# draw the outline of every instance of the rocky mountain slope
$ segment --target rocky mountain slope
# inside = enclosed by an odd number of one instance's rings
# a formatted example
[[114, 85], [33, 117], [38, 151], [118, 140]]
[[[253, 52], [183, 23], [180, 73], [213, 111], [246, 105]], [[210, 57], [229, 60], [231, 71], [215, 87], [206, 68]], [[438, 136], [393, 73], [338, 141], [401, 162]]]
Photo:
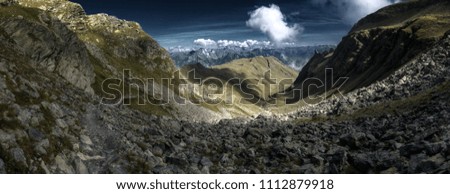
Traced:
[[[443, 0], [428, 0], [430, 1], [423, 0], [404, 3], [395, 4], [370, 15], [358, 22], [332, 53], [329, 52], [316, 54], [310, 62], [304, 67], [294, 85], [294, 88], [300, 89], [303, 83], [308, 84], [308, 78], [316, 78], [322, 80], [325, 84], [325, 69], [330, 68], [334, 71], [333, 75], [335, 83], [339, 77], [349, 77], [348, 82], [340, 89], [344, 92], [349, 92], [359, 88], [364, 87], [387, 77], [420, 53], [434, 45], [450, 28], [450, 11], [450, 2]], [[308, 92], [302, 88], [303, 99], [309, 95], [319, 95], [325, 92], [325, 87], [321, 87]], [[332, 80], [328, 78], [328, 83]]]
[[[423, 43], [422, 49], [405, 50], [401, 56], [404, 62], [386, 72], [381, 73], [379, 78], [363, 85], [351, 84], [344, 95], [331, 97], [313, 105], [293, 106], [294, 112], [287, 114], [229, 119], [210, 124], [206, 118], [190, 116], [206, 115], [213, 117], [220, 114], [204, 106], [195, 106], [199, 109], [178, 107], [177, 111], [191, 120], [156, 115], [150, 111], [164, 111], [176, 108], [144, 107], [102, 104], [97, 81], [131, 67], [134, 76], [161, 75], [176, 70], [167, 53], [139, 29], [133, 34], [119, 32], [123, 30], [136, 30], [132, 24], [106, 15], [86, 16], [79, 5], [61, 0], [40, 1], [20, 0], [18, 5], [11, 1], [0, 1], [0, 173], [450, 173], [450, 76], [450, 32], [440, 32], [450, 26], [441, 15], [449, 13], [446, 1], [419, 0], [388, 7], [362, 20], [337, 48], [335, 52], [315, 55], [302, 75], [316, 76], [313, 70], [322, 68], [325, 61], [344, 56], [341, 66], [354, 65], [352, 61], [358, 57], [359, 64], [387, 65], [387, 61], [377, 62], [379, 57], [395, 53], [391, 48], [401, 47], [404, 40], [409, 40], [408, 48]], [[249, 69], [242, 69], [240, 64], [249, 64], [253, 67], [262, 69], [282, 65], [274, 58], [258, 58], [239, 60], [223, 66], [208, 69], [198, 65], [193, 68], [219, 78], [226, 76], [224, 69], [234, 72], [258, 73]], [[393, 18], [401, 26], [408, 26], [411, 16], [417, 17], [414, 33], [406, 38], [398, 34], [408, 33], [408, 28], [391, 30]], [[422, 40], [416, 36], [430, 29], [437, 33]], [[364, 44], [354, 41], [365, 33], [358, 29], [368, 29]], [[341, 48], [359, 48], [363, 49], [348, 55]], [[139, 62], [137, 66], [123, 62], [121, 57]], [[378, 43], [379, 53], [372, 42], [384, 39], [392, 41]], [[347, 47], [348, 40], [360, 46]], [[339, 74], [353, 74], [351, 67], [349, 73], [339, 70]], [[181, 91], [173, 89], [173, 93], [182, 95]], [[186, 69], [179, 70], [188, 78]], [[419, 25], [423, 18], [431, 20]], [[123, 47], [111, 43], [111, 38], [115, 41]], [[276, 75], [290, 72], [281, 70]], [[373, 78], [363, 73], [369, 81]], [[391, 60], [400, 60], [393, 56]]]
[[[162, 106], [158, 106], [148, 103], [142, 106], [137, 103], [133, 95], [146, 89], [145, 87], [133, 87], [133, 83], [126, 80], [137, 79], [143, 80], [152, 79], [156, 80], [153, 85], [154, 93], [145, 93], [150, 100], [163, 96], [163, 91], [169, 90], [169, 95], [177, 97], [169, 83], [162, 82], [162, 79], [171, 78], [176, 70], [175, 66], [168, 52], [164, 49], [143, 30], [138, 23], [127, 21], [105, 14], [86, 15], [82, 7], [78, 4], [65, 0], [19, 0], [9, 6], [1, 8], [3, 14], [2, 21], [6, 37], [10, 38], [14, 47], [20, 47], [14, 53], [28, 52], [34, 63], [51, 72], [56, 71], [71, 83], [93, 94], [103, 97], [110, 97], [104, 90], [104, 81], [110, 79], [118, 79], [123, 80], [114, 87], [123, 93], [131, 89], [130, 99], [126, 96], [119, 101], [128, 102], [131, 108], [151, 114], [181, 118], [185, 118], [188, 112], [197, 112], [198, 119], [207, 119], [216, 120], [222, 117], [220, 113], [204, 107], [191, 104], [181, 106], [172, 100]], [[129, 70], [130, 75], [125, 75], [125, 70]], [[9, 48], [10, 44], [3, 48]]]
[[324, 52], [336, 48], [333, 46], [324, 45], [320, 46], [287, 47], [283, 48], [257, 47], [252, 47], [246, 48], [229, 46], [221, 48], [204, 48], [188, 50], [182, 50], [175, 48], [169, 50], [171, 56], [177, 66], [180, 67], [186, 65], [199, 63], [205, 66], [213, 66], [228, 63], [237, 59], [248, 58], [252, 58], [260, 56], [268, 57], [272, 56], [277, 58], [285, 64], [290, 66], [295, 69], [301, 69], [316, 52]]

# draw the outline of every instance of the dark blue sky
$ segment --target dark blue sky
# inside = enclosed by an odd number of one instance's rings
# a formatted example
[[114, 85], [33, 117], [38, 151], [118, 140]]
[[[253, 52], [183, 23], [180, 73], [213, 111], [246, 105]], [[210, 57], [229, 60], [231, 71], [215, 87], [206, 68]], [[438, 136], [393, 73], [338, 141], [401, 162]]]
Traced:
[[146, 31], [159, 42], [162, 46], [166, 47], [180, 46], [189, 47], [193, 45], [193, 41], [200, 38], [218, 40], [224, 39], [241, 41], [249, 39], [264, 41], [269, 39], [262, 33], [246, 26], [246, 22], [249, 18], [249, 12], [254, 10], [260, 6], [268, 6], [272, 4], [278, 5], [285, 16], [289, 25], [298, 24], [304, 27], [304, 32], [298, 40], [298, 44], [305, 45], [334, 44], [338, 43], [343, 35], [345, 35], [352, 26], [345, 22], [333, 11], [317, 4], [313, 4], [311, 0], [241, 0], [237, 1], [227, 0], [137, 0], [110, 0], [106, 1], [94, 0], [72, 0], [81, 4], [88, 14], [101, 13], [105, 13], [116, 16], [122, 19], [130, 20], [139, 22]]

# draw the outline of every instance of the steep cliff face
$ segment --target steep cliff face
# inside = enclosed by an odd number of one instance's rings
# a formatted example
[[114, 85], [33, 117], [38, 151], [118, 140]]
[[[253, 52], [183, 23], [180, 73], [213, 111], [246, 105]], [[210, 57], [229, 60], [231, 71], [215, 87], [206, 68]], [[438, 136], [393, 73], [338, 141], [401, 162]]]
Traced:
[[[34, 60], [37, 65], [52, 71], [57, 71], [66, 80], [92, 94], [102, 97], [109, 95], [104, 92], [102, 84], [105, 80], [110, 78], [123, 80], [117, 88], [123, 88], [126, 83], [124, 79], [123, 70], [129, 70], [132, 77], [143, 80], [152, 79], [156, 81], [155, 85], [160, 88], [169, 87], [167, 83], [162, 83], [161, 78], [171, 78], [176, 68], [167, 51], [163, 48], [144, 31], [138, 23], [123, 20], [104, 14], [87, 15], [80, 5], [66, 0], [20, 0], [12, 2], [13, 6], [4, 7], [5, 14], [2, 27], [5, 27], [5, 35]], [[165, 106], [139, 106], [132, 103], [132, 107], [152, 114], [173, 116], [176, 111], [176, 104]], [[10, 17], [12, 10], [18, 18]], [[134, 93], [138, 90], [134, 88]]]
[[[124, 78], [124, 70], [129, 70], [130, 76], [141, 80], [154, 79], [156, 88], [167, 88], [171, 86], [161, 84], [161, 79], [172, 77], [176, 68], [167, 51], [163, 48], [144, 31], [138, 23], [123, 20], [104, 14], [87, 15], [80, 5], [66, 0], [17, 0], [14, 9], [21, 10], [26, 15], [29, 10], [34, 10], [37, 22], [52, 21], [60, 26], [46, 26], [47, 30], [58, 32], [62, 29], [71, 35], [58, 34], [60, 45], [52, 44], [46, 46], [52, 49], [65, 49], [68, 56], [54, 52], [63, 62], [59, 70], [60, 74], [70, 82], [83, 88], [90, 93], [103, 97], [108, 96], [102, 85], [104, 81], [111, 78], [122, 80], [116, 88], [123, 92], [121, 88], [127, 88], [129, 84]], [[165, 106], [153, 106], [149, 104], [142, 105], [132, 102], [129, 106], [148, 113], [160, 115], [174, 116], [179, 108], [175, 103]], [[27, 30], [32, 32], [23, 32], [44, 40], [48, 39], [46, 32], [34, 33], [39, 28], [27, 28], [27, 18], [23, 25], [10, 30], [15, 31], [19, 29], [23, 31]], [[35, 55], [41, 51], [41, 46], [33, 43], [34, 49], [28, 44], [21, 44], [27, 51]], [[132, 93], [147, 90], [144, 86], [139, 88], [132, 88]], [[20, 35], [20, 39], [26, 39], [21, 42], [32, 42], [30, 37]], [[161, 96], [158, 90], [149, 97]], [[10, 7], [4, 8], [9, 10], [14, 8]], [[49, 57], [38, 55], [45, 59]], [[71, 60], [74, 56], [79, 58]], [[53, 66], [47, 64], [43, 66]], [[78, 51], [73, 50], [78, 48]]]
[[63, 22], [69, 29], [75, 33], [88, 49], [96, 74], [103, 76], [114, 76], [122, 73], [123, 69], [128, 68], [141, 77], [148, 78], [155, 78], [170, 77], [175, 69], [169, 54], [154, 40], [146, 33], [142, 29], [139, 23], [122, 20], [115, 17], [104, 14], [86, 15], [82, 7], [78, 4], [65, 0], [18, 0], [19, 4], [26, 7], [38, 8], [45, 11], [52, 16]]
[[0, 30], [1, 48], [7, 51], [0, 54], [3, 58], [7, 58], [11, 60], [19, 60], [15, 56], [19, 55], [22, 58], [30, 59], [30, 63], [38, 69], [44, 69], [58, 74], [71, 83], [89, 93], [94, 92], [91, 86], [94, 82], [94, 73], [93, 66], [88, 59], [88, 52], [83, 42], [79, 40], [76, 34], [67, 28], [65, 24], [56, 19], [52, 18], [47, 14], [40, 10], [32, 8], [25, 8], [18, 5], [12, 5], [7, 7], [0, 7]]
[[[364, 87], [384, 78], [409, 61], [415, 56], [435, 43], [450, 29], [450, 3], [446, 1], [419, 0], [396, 4], [382, 9], [375, 13], [370, 15], [363, 19], [355, 25], [348, 35], [344, 37], [342, 41], [333, 53], [321, 54], [316, 55], [304, 68], [295, 82], [294, 87], [303, 91], [302, 96], [296, 99], [310, 95], [322, 94], [326, 87], [314, 88], [307, 93], [307, 88], [302, 88], [302, 84], [308, 85], [308, 78], [318, 78], [324, 83], [329, 85], [333, 83], [326, 83], [325, 82], [326, 67], [333, 69], [333, 81], [337, 81], [338, 77], [349, 77], [348, 82], [341, 87], [341, 92], [349, 92], [359, 88]], [[329, 76], [328, 82], [331, 80]]]

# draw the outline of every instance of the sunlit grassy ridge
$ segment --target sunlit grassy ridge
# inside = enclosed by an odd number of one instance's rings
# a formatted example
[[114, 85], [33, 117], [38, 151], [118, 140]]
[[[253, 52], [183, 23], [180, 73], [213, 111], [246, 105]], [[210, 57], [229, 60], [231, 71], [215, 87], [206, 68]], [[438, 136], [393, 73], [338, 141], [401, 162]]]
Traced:
[[[182, 75], [188, 79], [193, 84], [205, 84], [200, 87], [206, 87], [210, 80], [221, 81], [217, 86], [217, 90], [210, 92], [214, 94], [219, 93], [221, 94], [216, 96], [223, 102], [217, 104], [213, 103], [209, 103], [209, 107], [223, 108], [235, 115], [252, 115], [264, 112], [266, 107], [271, 100], [271, 96], [276, 93], [285, 89], [291, 85], [295, 79], [298, 73], [293, 69], [283, 64], [277, 59], [273, 57], [255, 57], [235, 60], [225, 64], [208, 68], [205, 67], [200, 64], [195, 64], [183, 66], [180, 70]], [[194, 91], [184, 95], [193, 95], [201, 98], [205, 91]], [[280, 86], [283, 81], [285, 83]], [[204, 83], [197, 83], [200, 81]]]

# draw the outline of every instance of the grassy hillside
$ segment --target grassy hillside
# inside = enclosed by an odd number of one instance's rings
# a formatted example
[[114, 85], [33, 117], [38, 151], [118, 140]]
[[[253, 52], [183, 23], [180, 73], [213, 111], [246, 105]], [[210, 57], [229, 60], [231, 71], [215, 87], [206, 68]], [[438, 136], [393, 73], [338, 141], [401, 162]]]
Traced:
[[378, 28], [388, 29], [391, 28], [399, 28], [416, 36], [421, 39], [439, 38], [446, 32], [450, 30], [450, 10], [449, 12], [450, 2], [445, 0], [415, 0], [397, 4], [384, 8], [373, 14], [372, 14], [358, 22], [351, 31], [351, 33], [355, 33], [359, 31], [363, 31]]
[[[191, 93], [183, 94], [186, 96], [192, 95], [200, 98], [204, 95], [209, 93], [218, 98], [221, 103], [217, 103], [211, 102], [212, 106], [220, 108], [224, 108], [234, 114], [238, 114], [251, 115], [261, 113], [271, 100], [271, 96], [276, 93], [285, 89], [291, 85], [297, 76], [297, 72], [288, 66], [283, 64], [277, 59], [273, 57], [257, 57], [248, 59], [238, 59], [226, 64], [207, 68], [199, 64], [187, 65], [181, 68], [181, 74], [189, 80], [190, 84], [202, 84], [200, 88]], [[213, 84], [215, 88], [206, 88]]]

